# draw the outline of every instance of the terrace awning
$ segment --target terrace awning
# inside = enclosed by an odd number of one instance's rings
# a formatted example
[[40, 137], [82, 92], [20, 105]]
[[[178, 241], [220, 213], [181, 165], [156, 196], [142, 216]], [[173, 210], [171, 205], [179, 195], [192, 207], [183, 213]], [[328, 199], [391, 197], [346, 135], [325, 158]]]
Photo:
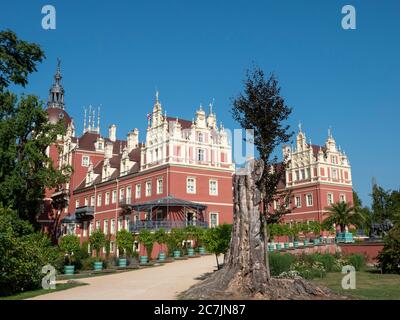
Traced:
[[174, 206], [181, 207], [192, 208], [198, 210], [204, 210], [208, 207], [207, 206], [202, 204], [190, 201], [177, 198], [170, 196], [166, 197], [141, 203], [131, 205], [131, 208], [136, 211], [147, 211], [152, 209], [156, 207], [170, 207]]
[[66, 215], [61, 221], [61, 224], [65, 224], [78, 223], [79, 221], [75, 215], [76, 214]]

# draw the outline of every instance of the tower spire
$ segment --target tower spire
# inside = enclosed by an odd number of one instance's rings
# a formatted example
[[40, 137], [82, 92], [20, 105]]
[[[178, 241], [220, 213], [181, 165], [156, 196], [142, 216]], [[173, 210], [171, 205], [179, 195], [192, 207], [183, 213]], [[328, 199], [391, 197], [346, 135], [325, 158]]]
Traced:
[[49, 91], [49, 97], [47, 105], [47, 108], [55, 108], [64, 109], [64, 89], [62, 85], [61, 84], [62, 75], [61, 74], [61, 61], [58, 57], [57, 60], [57, 67], [56, 72], [54, 76], [54, 80], [55, 80]]

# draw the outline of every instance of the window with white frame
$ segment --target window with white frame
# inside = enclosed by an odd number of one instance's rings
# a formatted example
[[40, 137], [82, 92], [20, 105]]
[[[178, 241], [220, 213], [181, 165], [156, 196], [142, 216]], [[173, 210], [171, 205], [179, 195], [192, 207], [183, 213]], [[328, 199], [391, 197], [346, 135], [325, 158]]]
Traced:
[[95, 206], [95, 197], [93, 194], [90, 199], [90, 206], [93, 207]]
[[126, 230], [128, 230], [129, 232], [130, 226], [130, 219], [131, 218], [127, 217], [125, 219], [125, 224]]
[[296, 181], [300, 180], [299, 175], [299, 171], [295, 171], [295, 181]]
[[188, 177], [186, 183], [186, 185], [187, 193], [194, 194], [196, 193], [196, 179], [191, 177]]
[[346, 198], [344, 194], [340, 194], [340, 202], [346, 202]]
[[298, 208], [302, 207], [301, 206], [301, 198], [300, 196], [296, 196], [295, 199], [295, 206]]
[[216, 180], [209, 180], [209, 194], [212, 195], [218, 195], [218, 181]]
[[91, 235], [93, 231], [93, 222], [90, 222], [89, 229], [89, 235]]
[[112, 203], [116, 203], [117, 194], [117, 190], [113, 190], [112, 193], [112, 200], [111, 198]]
[[131, 202], [131, 193], [132, 189], [131, 186], [128, 186], [126, 189], [126, 200], [129, 205]]
[[118, 231], [122, 230], [123, 226], [123, 219], [122, 218], [118, 218]]
[[120, 188], [119, 195], [119, 200], [121, 203], [124, 199], [124, 192], [125, 192], [124, 188]]
[[90, 157], [88, 156], [82, 156], [82, 166], [87, 167], [89, 166], [90, 162]]
[[115, 234], [115, 219], [111, 219], [110, 232], [111, 234]]
[[100, 192], [97, 196], [97, 206], [101, 206], [102, 204], [102, 195]]
[[146, 194], [147, 198], [149, 196], [151, 196], [152, 190], [152, 185], [151, 181], [147, 181], [146, 184]]
[[313, 198], [312, 194], [307, 194], [306, 197], [306, 202], [308, 207], [313, 205]]
[[337, 160], [336, 156], [331, 156], [331, 160], [332, 164], [337, 164]]
[[303, 168], [301, 171], [301, 180], [302, 180], [306, 179], [305, 175], [305, 171]]
[[212, 228], [218, 226], [219, 223], [218, 214], [217, 212], [210, 212], [210, 227]]
[[203, 160], [204, 162], [204, 149], [198, 149], [197, 160], [198, 161], [202, 162]]
[[333, 194], [332, 193], [328, 193], [327, 195], [327, 199], [328, 205], [332, 205], [334, 202], [333, 198]]
[[135, 198], [138, 199], [141, 197], [141, 184], [137, 184], [135, 188], [136, 188], [135, 194]]
[[278, 207], [278, 201], [277, 200], [273, 200], [273, 207], [275, 211]]
[[79, 206], [79, 200], [78, 198], [75, 202], [75, 208], [78, 208]]
[[89, 205], [88, 198], [89, 197], [85, 197], [84, 202], [85, 206], [88, 206]]
[[100, 230], [100, 220], [97, 220], [96, 223], [96, 230]]
[[115, 251], [115, 243], [116, 242], [112, 241], [110, 243], [110, 252], [114, 253]]
[[105, 197], [105, 205], [109, 205], [110, 201], [110, 192], [106, 192]]
[[337, 169], [332, 169], [332, 177], [333, 179], [337, 179], [338, 178], [338, 174]]
[[158, 180], [157, 178], [157, 194], [162, 194], [163, 192], [163, 178], [159, 178]]
[[204, 143], [204, 137], [203, 133], [199, 132], [198, 135], [198, 142], [202, 143], [203, 141]]
[[103, 229], [103, 233], [107, 235], [109, 231], [108, 230], [108, 226], [109, 228], [108, 223], [108, 219], [104, 219]]
[[310, 179], [311, 177], [311, 172], [310, 168], [307, 168], [306, 173], [307, 171], [307, 179]]

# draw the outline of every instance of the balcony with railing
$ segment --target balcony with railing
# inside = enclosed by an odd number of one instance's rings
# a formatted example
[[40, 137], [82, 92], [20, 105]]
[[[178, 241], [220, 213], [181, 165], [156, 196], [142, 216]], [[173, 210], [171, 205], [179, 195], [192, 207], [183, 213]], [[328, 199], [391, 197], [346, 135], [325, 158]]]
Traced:
[[144, 221], [138, 221], [130, 223], [130, 232], [138, 232], [143, 229], [157, 230], [162, 228], [167, 231], [171, 230], [173, 228], [183, 228], [189, 226], [195, 226], [203, 228], [208, 228], [208, 221], [198, 221], [176, 220], [146, 220]]

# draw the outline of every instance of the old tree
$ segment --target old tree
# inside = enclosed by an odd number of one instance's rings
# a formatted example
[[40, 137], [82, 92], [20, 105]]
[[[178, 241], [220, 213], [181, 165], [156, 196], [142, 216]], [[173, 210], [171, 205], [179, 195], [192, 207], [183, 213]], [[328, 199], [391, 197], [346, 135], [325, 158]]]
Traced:
[[268, 212], [268, 205], [276, 194], [279, 181], [284, 173], [284, 167], [277, 162], [277, 157], [273, 155], [274, 149], [281, 144], [287, 142], [292, 134], [289, 127], [285, 123], [291, 112], [291, 108], [287, 106], [280, 94], [277, 78], [273, 74], [266, 80], [262, 70], [257, 67], [247, 72], [244, 92], [233, 100], [232, 114], [235, 120], [244, 128], [254, 130], [253, 141], [260, 159], [250, 161], [247, 165], [246, 175], [234, 175], [234, 218], [231, 242], [229, 250], [225, 257], [224, 267], [202, 282], [192, 287], [182, 294], [182, 298], [193, 299], [258, 298], [265, 299], [302, 299], [325, 297], [331, 293], [325, 289], [316, 287], [300, 278], [292, 279], [271, 278], [269, 270], [268, 257], [266, 246], [268, 239], [266, 224], [278, 221], [283, 212]]

